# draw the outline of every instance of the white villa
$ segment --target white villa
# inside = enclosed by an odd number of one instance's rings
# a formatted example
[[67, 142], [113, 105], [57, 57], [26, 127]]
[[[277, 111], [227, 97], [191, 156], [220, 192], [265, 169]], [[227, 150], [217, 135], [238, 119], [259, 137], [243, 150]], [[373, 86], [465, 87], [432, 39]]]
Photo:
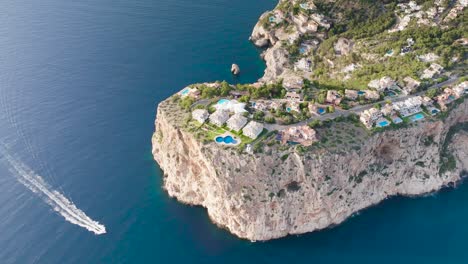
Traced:
[[360, 121], [366, 126], [367, 129], [372, 128], [376, 121], [383, 116], [381, 111], [376, 108], [371, 108], [361, 113], [360, 117]]
[[403, 88], [403, 92], [407, 95], [408, 95], [415, 92], [418, 87], [420, 86], [421, 82], [414, 79], [408, 76], [404, 78], [403, 81], [405, 84], [405, 86]]
[[244, 135], [253, 139], [255, 139], [261, 134], [263, 130], [263, 126], [262, 124], [255, 121], [250, 121], [242, 130]]
[[209, 119], [210, 123], [214, 124], [215, 125], [220, 126], [224, 125], [229, 118], [229, 114], [227, 111], [223, 110], [217, 110], [217, 111], [210, 115]]
[[418, 96], [416, 96], [408, 99], [402, 102], [398, 102], [393, 105], [394, 108], [401, 116], [406, 117], [417, 113], [422, 111], [421, 104], [422, 106], [423, 100], [422, 102], [422, 97]]
[[252, 102], [251, 101], [252, 108], [259, 111], [276, 110], [281, 108], [282, 107], [282, 103], [280, 101], [266, 100], [260, 100]]
[[228, 128], [237, 132], [241, 130], [247, 123], [247, 118], [239, 114], [236, 114], [227, 120], [227, 124]]
[[431, 79], [438, 75], [439, 75], [443, 72], [444, 68], [440, 65], [436, 63], [432, 63], [429, 68], [428, 68], [424, 70], [422, 76], [421, 74], [421, 79]]
[[391, 87], [397, 83], [391, 78], [387, 76], [385, 76], [380, 79], [372, 80], [373, 81], [369, 82], [368, 87], [373, 88], [379, 91], [383, 91], [386, 89]]
[[246, 105], [245, 103], [241, 103], [236, 100], [232, 100], [222, 99], [214, 106], [217, 110], [222, 110], [235, 113], [244, 113], [248, 111], [244, 109]]
[[453, 91], [456, 96], [459, 97], [463, 96], [464, 94], [468, 94], [468, 81], [464, 81], [453, 88]]
[[208, 111], [204, 109], [197, 109], [192, 112], [192, 118], [202, 124], [208, 119], [209, 115]]
[[342, 99], [341, 100], [341, 95], [335, 90], [330, 90], [327, 92], [326, 101], [328, 103], [338, 105], [340, 104]]

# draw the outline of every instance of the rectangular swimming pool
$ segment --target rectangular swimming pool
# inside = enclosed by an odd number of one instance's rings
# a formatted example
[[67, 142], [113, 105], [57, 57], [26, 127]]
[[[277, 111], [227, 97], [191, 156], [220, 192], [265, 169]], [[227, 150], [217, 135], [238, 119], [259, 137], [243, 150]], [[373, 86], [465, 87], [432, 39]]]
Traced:
[[423, 120], [425, 118], [423, 114], [422, 113], [418, 113], [418, 114], [413, 115], [415, 116], [410, 117], [411, 121], [415, 122], [416, 121]]

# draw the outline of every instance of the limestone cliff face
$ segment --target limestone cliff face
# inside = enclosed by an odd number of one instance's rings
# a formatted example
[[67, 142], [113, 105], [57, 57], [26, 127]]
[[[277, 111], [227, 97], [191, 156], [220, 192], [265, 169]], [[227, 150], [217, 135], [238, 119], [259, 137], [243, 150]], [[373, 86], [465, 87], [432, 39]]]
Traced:
[[218, 146], [214, 143], [203, 144], [178, 126], [177, 118], [171, 117], [170, 107], [165, 106], [168, 102], [162, 102], [158, 108], [155, 133], [152, 140], [154, 157], [164, 171], [164, 186], [169, 195], [184, 203], [206, 207], [211, 220], [239, 237], [251, 240], [267, 240], [281, 237], [291, 234], [299, 234], [325, 228], [342, 222], [356, 212], [377, 203], [390, 196], [397, 195], [418, 195], [438, 190], [442, 187], [460, 180], [461, 172], [468, 169], [468, 134], [463, 131], [459, 132], [446, 143], [457, 161], [457, 168], [453, 171], [439, 175], [441, 149], [445, 142], [447, 133], [451, 127], [460, 122], [468, 122], [468, 102], [464, 102], [451, 112], [448, 118], [443, 121], [426, 121], [410, 127], [376, 134], [370, 137], [359, 151], [354, 151], [344, 154], [336, 154], [327, 152], [299, 154], [292, 151], [284, 161], [285, 152], [273, 151], [268, 154], [240, 154], [233, 149]]

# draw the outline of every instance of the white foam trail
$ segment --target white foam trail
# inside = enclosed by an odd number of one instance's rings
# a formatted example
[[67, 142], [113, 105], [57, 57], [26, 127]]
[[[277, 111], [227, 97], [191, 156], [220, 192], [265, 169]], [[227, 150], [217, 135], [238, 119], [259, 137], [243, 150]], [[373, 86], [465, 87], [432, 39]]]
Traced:
[[58, 213], [71, 223], [82, 227], [98, 235], [107, 233], [106, 232], [105, 226], [87, 216], [84, 212], [77, 207], [58, 191], [54, 190], [38, 175], [23, 163], [17, 160], [5, 151], [0, 148], [0, 153], [4, 154], [4, 160], [6, 160], [9, 165], [9, 169], [21, 183], [33, 192], [37, 194]]

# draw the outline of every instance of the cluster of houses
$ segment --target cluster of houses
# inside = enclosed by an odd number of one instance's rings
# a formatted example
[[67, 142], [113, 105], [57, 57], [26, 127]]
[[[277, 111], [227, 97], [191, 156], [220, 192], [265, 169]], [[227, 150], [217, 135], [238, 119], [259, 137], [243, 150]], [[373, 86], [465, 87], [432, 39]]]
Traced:
[[[390, 125], [388, 118], [395, 124], [401, 123], [403, 118], [417, 115], [423, 111], [422, 106], [424, 106], [430, 115], [437, 115], [441, 110], [445, 111], [447, 109], [447, 105], [463, 96], [468, 94], [468, 81], [465, 81], [452, 88], [447, 88], [439, 95], [434, 98], [434, 100], [426, 96], [417, 96], [409, 98], [403, 101], [385, 105], [381, 109], [373, 108], [366, 110], [360, 114], [360, 121], [369, 129], [375, 126], [382, 127]], [[441, 109], [440, 111], [433, 103], [437, 102]], [[411, 120], [418, 120], [423, 118], [422, 114], [417, 118]]]
[[192, 118], [198, 122], [202, 124], [208, 121], [212, 124], [221, 127], [225, 125], [231, 130], [237, 132], [241, 132], [246, 136], [255, 139], [261, 134], [264, 128], [262, 124], [258, 122], [254, 121], [248, 121], [248, 118], [243, 115], [246, 111], [244, 108], [246, 104], [239, 103], [234, 100], [228, 100], [224, 99], [221, 104], [218, 102], [216, 111], [211, 114], [205, 109], [195, 109], [192, 113]]
[[339, 105], [342, 101], [345, 98], [351, 101], [355, 101], [361, 97], [371, 101], [374, 101], [380, 99], [380, 95], [379, 92], [372, 90], [354, 90], [346, 89], [344, 93], [344, 98], [338, 91], [334, 90], [331, 90], [327, 91], [326, 100], [327, 103], [335, 105]]
[[420, 86], [421, 82], [409, 76], [405, 77], [402, 82], [401, 86], [394, 80], [391, 77], [385, 76], [380, 79], [372, 80], [368, 85], [369, 87], [374, 89], [379, 92], [384, 92], [388, 91], [401, 92], [406, 95], [410, 94], [415, 93]]
[[443, 93], [435, 97], [435, 99], [440, 106], [442, 110], [446, 110], [448, 105], [457, 99], [467, 94], [468, 94], [468, 81], [464, 81], [453, 88], [448, 88], [444, 89]]
[[384, 127], [390, 125], [390, 121], [386, 118], [389, 118], [393, 123], [398, 124], [404, 121], [399, 117], [406, 117], [420, 113], [423, 111], [422, 107], [423, 103], [427, 101], [428, 107], [430, 99], [428, 101], [420, 96], [416, 96], [403, 101], [391, 104], [387, 104], [380, 109], [375, 108], [371, 108], [361, 113], [360, 117], [360, 121], [364, 124], [366, 128], [370, 129], [375, 126], [378, 127]]

